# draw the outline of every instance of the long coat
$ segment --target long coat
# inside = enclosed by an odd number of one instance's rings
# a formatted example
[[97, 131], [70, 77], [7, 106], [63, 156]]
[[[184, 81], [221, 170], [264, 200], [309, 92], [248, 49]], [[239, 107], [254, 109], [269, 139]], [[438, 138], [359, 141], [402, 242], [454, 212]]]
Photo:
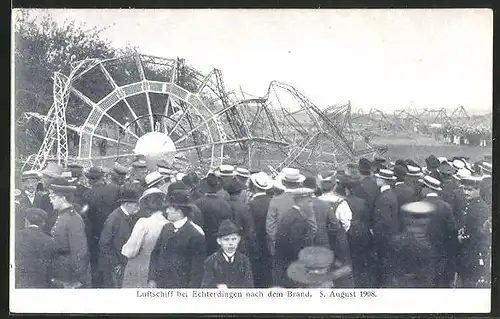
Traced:
[[152, 280], [156, 282], [158, 288], [200, 288], [204, 271], [203, 265], [206, 255], [205, 237], [188, 221], [174, 233], [173, 224], [166, 224], [163, 228], [151, 254], [149, 269], [148, 281]]
[[353, 190], [354, 195], [365, 200], [368, 212], [371, 214], [372, 213], [375, 201], [380, 193], [379, 187], [377, 185], [374, 176], [365, 176], [360, 182]]
[[68, 283], [74, 283], [79, 282], [86, 286], [90, 285], [91, 280], [90, 275], [90, 270], [89, 255], [83, 221], [80, 215], [75, 212], [73, 208], [68, 208], [60, 212], [51, 232], [55, 242], [56, 253], [53, 260], [53, 272], [52, 277], [60, 281]]
[[15, 241], [15, 278], [16, 288], [49, 288], [50, 278], [50, 269], [55, 247], [53, 239], [37, 227], [32, 226], [16, 232]]
[[467, 204], [467, 200], [464, 191], [462, 190], [454, 179], [445, 179], [442, 183], [442, 190], [441, 195], [443, 200], [450, 204], [452, 208], [453, 214], [459, 228], [463, 227], [464, 221], [464, 212]]
[[195, 201], [195, 205], [199, 208], [203, 216], [204, 223], [203, 228], [206, 238], [206, 245], [207, 253], [211, 254], [218, 250], [219, 246], [216, 240], [216, 234], [223, 219], [232, 219], [232, 210], [228, 202], [213, 194], [208, 194], [203, 197]]
[[[407, 203], [413, 202], [418, 200], [415, 195], [415, 191], [408, 183], [404, 182], [399, 182], [395, 184], [394, 188], [393, 188], [398, 200], [398, 203], [400, 207]], [[402, 218], [400, 215], [400, 230], [403, 231]]]
[[119, 207], [110, 214], [105, 223], [99, 242], [99, 259], [98, 264], [103, 280], [103, 288], [121, 288], [123, 280], [123, 274], [128, 258], [121, 254], [122, 247], [128, 240], [131, 234], [133, 227], [133, 218], [125, 213], [123, 211], [121, 207]]
[[293, 285], [286, 275], [286, 271], [291, 262], [297, 260], [300, 250], [308, 246], [312, 246], [314, 243], [314, 233], [309, 224], [307, 218], [302, 211], [295, 206], [294, 206], [279, 220], [277, 227], [275, 247], [276, 251], [273, 262], [273, 277], [274, 285], [281, 287], [288, 287]]
[[238, 251], [235, 253], [233, 262], [229, 263], [224, 257], [221, 249], [207, 258], [204, 263], [204, 271], [201, 288], [217, 288], [217, 285], [224, 284], [229, 288], [248, 288], [246, 289], [254, 288], [254, 284], [250, 261], [246, 255]]
[[99, 239], [101, 235], [104, 224], [109, 214], [119, 206], [118, 199], [120, 187], [114, 184], [105, 185], [100, 184], [93, 186], [83, 194], [83, 201], [88, 207], [86, 214], [87, 219], [90, 225], [87, 225], [90, 229], [88, 241], [91, 265], [92, 269], [92, 280], [94, 285], [98, 286], [102, 284], [102, 278], [99, 277], [98, 272]]
[[272, 285], [271, 264], [271, 256], [267, 247], [266, 226], [266, 218], [271, 197], [264, 193], [260, 193], [253, 196], [249, 202], [249, 212], [254, 221], [257, 245], [257, 255], [256, 260], [252, 261], [254, 282], [255, 282], [255, 287], [260, 288], [267, 288]]
[[231, 207], [233, 215], [233, 220], [237, 226], [241, 227], [241, 240], [239, 245], [239, 249], [241, 253], [247, 256], [251, 259], [255, 259], [257, 255], [257, 247], [255, 230], [254, 221], [250, 214], [248, 205], [242, 203], [238, 195], [231, 195], [229, 203]]
[[457, 234], [457, 226], [453, 214], [451, 206], [446, 202], [437, 196], [428, 196], [423, 200], [435, 204], [436, 210], [428, 227], [428, 231], [430, 242], [434, 246], [436, 257], [436, 278], [435, 283], [437, 287], [446, 288], [451, 282], [452, 278], [452, 274], [449, 268], [449, 264], [455, 261], [456, 255], [457, 253], [456, 248], [458, 244]]

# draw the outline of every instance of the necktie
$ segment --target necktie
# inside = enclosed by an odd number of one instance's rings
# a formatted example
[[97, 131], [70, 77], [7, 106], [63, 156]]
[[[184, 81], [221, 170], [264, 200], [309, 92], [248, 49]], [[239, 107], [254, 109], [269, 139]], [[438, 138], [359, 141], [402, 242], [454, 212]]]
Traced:
[[172, 233], [175, 233], [175, 225], [174, 227], [173, 223], [167, 223], [165, 226], [168, 231]]

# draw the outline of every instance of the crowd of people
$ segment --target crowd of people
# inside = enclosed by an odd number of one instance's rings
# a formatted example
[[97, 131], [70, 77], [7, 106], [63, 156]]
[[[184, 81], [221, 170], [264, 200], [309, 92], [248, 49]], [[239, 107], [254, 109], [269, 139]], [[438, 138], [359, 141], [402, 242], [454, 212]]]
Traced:
[[456, 125], [447, 124], [438, 129], [435, 135], [436, 139], [442, 140], [444, 143], [458, 145], [483, 146], [491, 146], [492, 131], [491, 128], [487, 128], [482, 126]]
[[345, 288], [488, 287], [490, 283], [492, 174], [491, 156], [471, 165], [463, 156], [450, 159], [429, 155], [424, 168], [411, 159], [400, 159], [393, 163], [380, 158], [363, 158], [340, 169], [311, 174], [288, 166], [273, 177], [264, 172], [224, 164], [204, 176], [191, 172], [176, 172], [166, 161], [159, 161], [153, 170], [139, 157], [130, 168], [117, 164], [111, 168], [92, 167], [87, 170], [77, 163], [68, 163], [65, 168], [22, 172], [22, 184], [15, 192], [15, 283], [17, 288], [282, 288], [337, 287]]

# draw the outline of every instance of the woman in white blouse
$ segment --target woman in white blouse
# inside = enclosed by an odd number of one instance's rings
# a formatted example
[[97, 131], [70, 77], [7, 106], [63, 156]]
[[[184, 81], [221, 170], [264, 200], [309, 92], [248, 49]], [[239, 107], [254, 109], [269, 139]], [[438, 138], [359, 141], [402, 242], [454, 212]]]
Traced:
[[122, 248], [121, 253], [129, 259], [124, 272], [123, 288], [146, 288], [149, 268], [150, 255], [156, 243], [158, 237], [163, 227], [168, 222], [163, 214], [166, 194], [157, 188], [150, 188], [145, 191], [139, 200], [140, 207], [145, 210], [147, 217], [140, 218], [136, 223], [134, 227], [131, 235], [127, 242]]

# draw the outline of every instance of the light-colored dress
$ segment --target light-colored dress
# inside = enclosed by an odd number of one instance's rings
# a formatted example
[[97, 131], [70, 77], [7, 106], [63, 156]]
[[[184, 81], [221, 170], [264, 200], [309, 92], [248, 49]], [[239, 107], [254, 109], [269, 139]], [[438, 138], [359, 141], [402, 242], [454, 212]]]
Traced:
[[135, 225], [131, 235], [127, 242], [122, 248], [122, 254], [128, 258], [128, 261], [125, 269], [123, 283], [123, 288], [146, 288], [147, 286], [148, 273], [149, 269], [150, 255], [154, 247], [164, 225], [168, 222], [160, 211], [153, 213], [150, 217], [144, 218], [140, 218]]

